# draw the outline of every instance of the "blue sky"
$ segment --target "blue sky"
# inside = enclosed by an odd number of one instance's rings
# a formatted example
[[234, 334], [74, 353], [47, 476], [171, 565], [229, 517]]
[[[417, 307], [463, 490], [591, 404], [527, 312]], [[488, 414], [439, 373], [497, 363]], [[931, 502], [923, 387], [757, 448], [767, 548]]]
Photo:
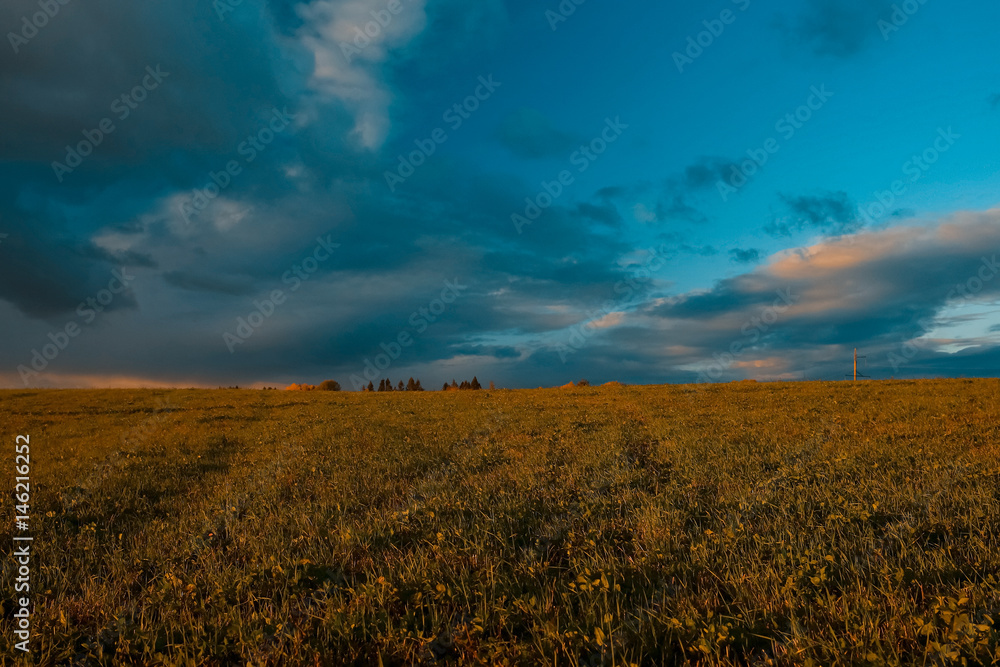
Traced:
[[[350, 389], [361, 379], [420, 377], [426, 387], [474, 375], [504, 386], [550, 386], [585, 377], [594, 382], [687, 382], [741, 379], [841, 379], [859, 347], [874, 378], [1000, 374], [1000, 276], [992, 275], [1000, 238], [998, 147], [1000, 114], [995, 2], [727, 1], [679, 7], [645, 3], [364, 0], [176, 2], [170, 5], [67, 4], [49, 18], [37, 2], [17, 0], [0, 8], [3, 135], [0, 156], [0, 374], [1, 386], [276, 385], [334, 378]], [[398, 166], [420, 150], [412, 175]], [[528, 199], [544, 205], [527, 225]], [[733, 175], [753, 170], [743, 185]]]

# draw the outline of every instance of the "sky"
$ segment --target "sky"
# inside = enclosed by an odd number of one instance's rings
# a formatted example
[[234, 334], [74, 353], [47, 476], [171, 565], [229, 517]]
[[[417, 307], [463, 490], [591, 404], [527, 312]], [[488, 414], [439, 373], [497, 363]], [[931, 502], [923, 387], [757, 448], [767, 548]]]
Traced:
[[144, 3], [7, 0], [0, 11], [0, 271], [0, 387], [271, 386], [336, 379], [346, 389], [416, 377], [428, 388], [473, 377], [504, 387], [558, 386], [571, 381], [653, 383], [845, 379], [857, 348], [863, 375], [876, 378], [1000, 376], [1000, 78], [997, 74], [1000, 4], [981, 0], [945, 4], [939, 0], [723, 0], [693, 4], [647, 2], [455, 0], [155, 0]]

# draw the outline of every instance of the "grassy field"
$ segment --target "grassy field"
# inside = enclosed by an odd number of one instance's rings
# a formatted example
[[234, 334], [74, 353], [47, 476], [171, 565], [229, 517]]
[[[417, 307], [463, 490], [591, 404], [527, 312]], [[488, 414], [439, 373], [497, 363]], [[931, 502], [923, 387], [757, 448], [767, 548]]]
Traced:
[[[376, 394], [261, 391], [0, 391], [0, 437], [5, 447], [4, 499], [12, 498], [15, 435], [31, 435], [33, 661], [39, 664], [234, 665], [672, 665], [997, 664], [1000, 660], [1000, 383], [996, 379], [873, 383], [752, 384]], [[5, 519], [0, 539], [4, 557], [0, 654], [13, 663], [12, 525]]]

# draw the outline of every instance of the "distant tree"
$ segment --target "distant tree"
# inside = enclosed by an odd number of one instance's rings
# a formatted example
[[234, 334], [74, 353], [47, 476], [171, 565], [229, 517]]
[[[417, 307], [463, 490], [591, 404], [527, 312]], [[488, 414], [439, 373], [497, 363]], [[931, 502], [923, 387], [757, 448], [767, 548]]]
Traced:
[[384, 379], [380, 379], [380, 384], [378, 388], [379, 393], [380, 392], [384, 392], [385, 390], [385, 381]]
[[589, 381], [585, 379], [581, 379], [577, 384], [579, 386], [583, 387], [590, 386], [590, 385]]
[[405, 391], [405, 386], [402, 380], [400, 380], [398, 384], [397, 389], [399, 391]]
[[455, 380], [454, 378], [450, 386], [453, 389], [457, 389], [460, 387], [459, 386]]
[[471, 390], [480, 390], [483, 388], [482, 387], [478, 380], [476, 376], [475, 375], [470, 385]]
[[493, 381], [490, 381], [489, 385], [489, 389], [491, 390], [495, 390], [495, 385]]
[[370, 392], [374, 392], [374, 386], [372, 381], [370, 381], [367, 387], [367, 391]]
[[449, 384], [446, 381], [443, 385], [442, 391], [448, 391], [450, 388]]
[[414, 390], [417, 391], [424, 391], [424, 390], [419, 379], [416, 381]]
[[325, 380], [318, 386], [318, 390], [323, 391], [341, 391], [341, 385], [337, 382], [333, 380]]
[[410, 377], [407, 383], [406, 387], [406, 391], [416, 391], [416, 384], [413, 378], [414, 377]]

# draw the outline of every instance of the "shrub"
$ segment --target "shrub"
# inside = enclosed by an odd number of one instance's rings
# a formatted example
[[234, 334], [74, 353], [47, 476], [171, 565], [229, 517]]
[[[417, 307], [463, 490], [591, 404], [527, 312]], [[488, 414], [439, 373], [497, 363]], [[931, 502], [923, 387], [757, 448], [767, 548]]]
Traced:
[[339, 383], [333, 380], [325, 380], [318, 386], [318, 390], [323, 391], [340, 391], [341, 387]]

